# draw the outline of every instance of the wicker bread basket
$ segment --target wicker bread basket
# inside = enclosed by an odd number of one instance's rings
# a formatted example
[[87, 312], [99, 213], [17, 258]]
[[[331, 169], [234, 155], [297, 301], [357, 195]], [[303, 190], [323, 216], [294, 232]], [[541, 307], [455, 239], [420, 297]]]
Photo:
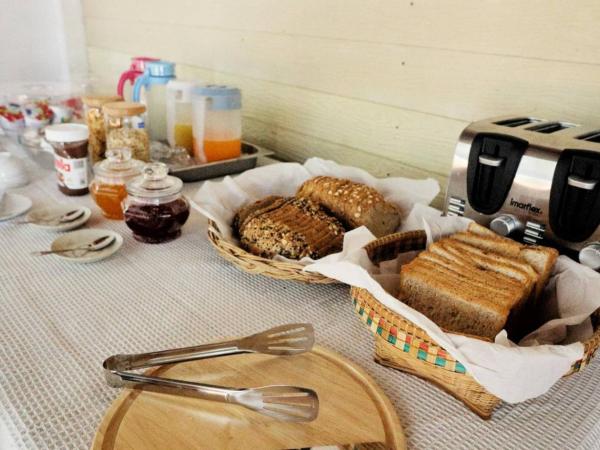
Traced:
[[[361, 320], [367, 324], [376, 337], [375, 352], [375, 360], [382, 365], [393, 367], [431, 381], [461, 401], [482, 418], [489, 419], [494, 409], [501, 401], [476, 382], [461, 363], [456, 360], [441, 347], [422, 329], [383, 306], [366, 290], [354, 287], [350, 290], [355, 309]], [[400, 253], [424, 249], [426, 245], [426, 236], [424, 231], [415, 231], [390, 235], [372, 242], [365, 247], [370, 258], [376, 264], [386, 260], [395, 259]], [[600, 309], [595, 312], [592, 318], [595, 333], [584, 342], [584, 357], [573, 365], [567, 376], [582, 370], [590, 361], [600, 344]]]
[[209, 219], [208, 228], [208, 236], [210, 241], [224, 258], [240, 268], [250, 273], [264, 275], [275, 279], [299, 281], [307, 283], [322, 284], [338, 283], [337, 281], [326, 277], [321, 274], [303, 271], [304, 266], [298, 263], [278, 261], [258, 256], [246, 251], [240, 247], [225, 240], [222, 235], [215, 222]]

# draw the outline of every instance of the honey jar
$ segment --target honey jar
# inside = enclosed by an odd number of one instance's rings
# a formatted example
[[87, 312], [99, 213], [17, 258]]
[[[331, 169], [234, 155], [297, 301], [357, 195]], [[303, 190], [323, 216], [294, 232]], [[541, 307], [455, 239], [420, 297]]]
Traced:
[[89, 187], [91, 195], [105, 217], [119, 220], [123, 219], [122, 201], [127, 197], [126, 183], [140, 174], [144, 163], [140, 161], [131, 158], [131, 150], [128, 148], [116, 148], [107, 150], [106, 154], [107, 159], [97, 163], [94, 167], [95, 177]]

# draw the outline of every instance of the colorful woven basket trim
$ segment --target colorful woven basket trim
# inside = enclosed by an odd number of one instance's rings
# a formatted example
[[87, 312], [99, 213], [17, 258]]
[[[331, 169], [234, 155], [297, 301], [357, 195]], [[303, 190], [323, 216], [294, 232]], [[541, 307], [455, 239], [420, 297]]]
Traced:
[[451, 357], [444, 349], [429, 342], [427, 342], [394, 326], [384, 318], [377, 315], [376, 311], [361, 303], [355, 297], [354, 306], [356, 311], [363, 322], [365, 322], [372, 332], [380, 336], [392, 345], [406, 353], [412, 354], [418, 359], [452, 372], [462, 374], [466, 373], [466, 369], [462, 364]]
[[[374, 334], [375, 333], [397, 348], [406, 353], [413, 353], [416, 358], [454, 372], [462, 374], [466, 373], [466, 369], [462, 364], [451, 357], [444, 349], [433, 344], [419, 339], [413, 335], [400, 330], [385, 318], [376, 314], [376, 311], [354, 298], [353, 300], [355, 309], [362, 321], [366, 323]], [[584, 369], [590, 362], [595, 354], [595, 350], [586, 354], [584, 358], [574, 363], [567, 375], [571, 375]]]

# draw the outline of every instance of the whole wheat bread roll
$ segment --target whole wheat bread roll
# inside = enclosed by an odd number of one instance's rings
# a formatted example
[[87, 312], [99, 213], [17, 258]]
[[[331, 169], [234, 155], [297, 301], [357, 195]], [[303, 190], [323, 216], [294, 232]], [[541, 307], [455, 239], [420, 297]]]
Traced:
[[364, 225], [378, 238], [395, 232], [401, 222], [401, 212], [396, 206], [386, 201], [378, 191], [364, 184], [342, 179], [326, 176], [319, 176], [303, 183], [297, 192], [297, 197], [306, 197], [323, 206], [351, 229]]

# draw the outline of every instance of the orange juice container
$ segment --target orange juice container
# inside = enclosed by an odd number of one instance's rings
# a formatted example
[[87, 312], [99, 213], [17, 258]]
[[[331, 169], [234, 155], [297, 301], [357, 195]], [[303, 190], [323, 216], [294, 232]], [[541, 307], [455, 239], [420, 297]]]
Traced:
[[236, 87], [220, 85], [207, 85], [194, 88], [192, 99], [193, 133], [193, 151], [195, 159], [202, 163], [211, 162], [235, 158], [241, 156], [241, 91]]
[[167, 97], [166, 101], [167, 121], [167, 138], [168, 142], [171, 147], [182, 147], [186, 149], [191, 156], [193, 156], [192, 110], [192, 96], [193, 90], [197, 83], [192, 81], [176, 80], [170, 80], [167, 85]]

